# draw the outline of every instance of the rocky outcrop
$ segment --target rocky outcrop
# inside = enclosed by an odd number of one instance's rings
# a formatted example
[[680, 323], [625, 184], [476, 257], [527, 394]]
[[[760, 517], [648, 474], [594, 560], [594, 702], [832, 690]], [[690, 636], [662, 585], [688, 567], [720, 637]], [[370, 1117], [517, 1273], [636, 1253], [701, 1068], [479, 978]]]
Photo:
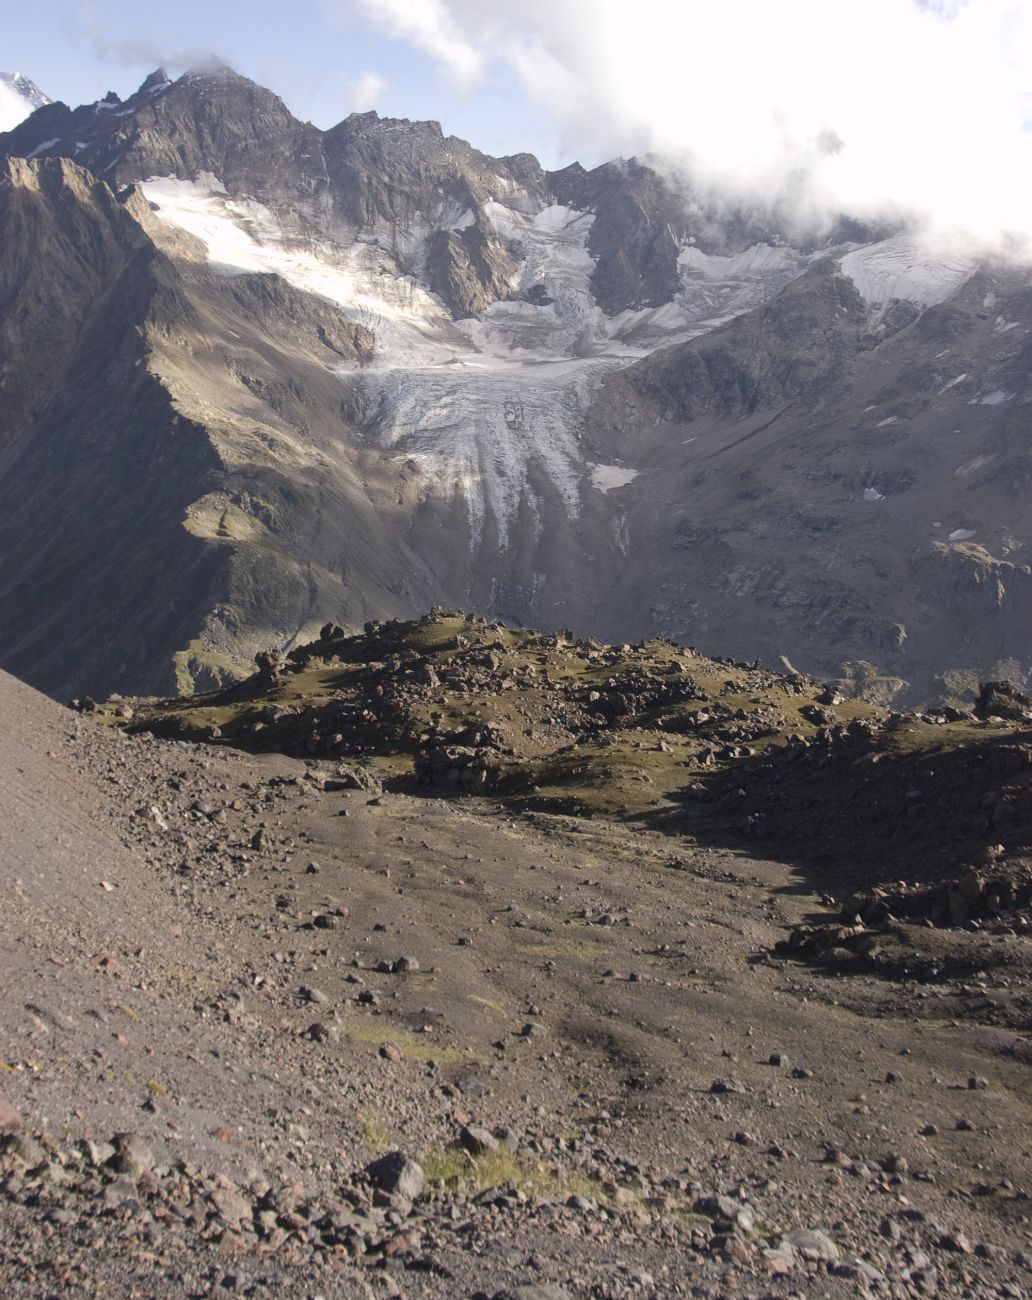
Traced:
[[610, 401], [612, 390], [628, 386], [638, 399], [665, 420], [689, 422], [705, 414], [737, 419], [793, 401], [816, 402], [823, 391], [844, 378], [849, 361], [860, 350], [864, 337], [866, 318], [861, 298], [853, 284], [832, 261], [824, 261], [792, 283], [771, 302], [697, 341], [660, 351], [612, 380], [600, 405]]
[[460, 230], [437, 231], [430, 241], [427, 262], [427, 280], [431, 289], [445, 301], [456, 318], [471, 317], [509, 293], [516, 277], [517, 266], [510, 254], [479, 225]]

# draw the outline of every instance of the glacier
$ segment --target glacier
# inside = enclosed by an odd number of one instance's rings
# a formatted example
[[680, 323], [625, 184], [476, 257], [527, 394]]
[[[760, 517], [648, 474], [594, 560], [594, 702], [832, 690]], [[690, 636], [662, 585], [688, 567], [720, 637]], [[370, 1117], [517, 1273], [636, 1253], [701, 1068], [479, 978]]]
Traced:
[[[592, 296], [591, 278], [595, 262], [588, 244], [595, 215], [553, 202], [535, 208], [526, 192], [507, 182], [484, 207], [485, 218], [518, 259], [510, 295], [470, 319], [454, 321], [442, 302], [403, 267], [420, 267], [421, 251], [435, 231], [463, 229], [475, 220], [471, 209], [447, 200], [431, 218], [388, 228], [359, 230], [348, 243], [328, 235], [315, 214], [272, 209], [254, 200], [230, 197], [217, 177], [203, 172], [194, 180], [153, 176], [140, 186], [158, 220], [199, 240], [208, 266], [216, 274], [277, 273], [297, 288], [326, 300], [376, 336], [372, 362], [337, 365], [339, 381], [352, 389], [362, 438], [419, 475], [423, 495], [460, 496], [466, 504], [472, 545], [508, 548], [522, 504], [529, 502], [540, 525], [543, 489], [571, 522], [578, 520], [586, 492], [607, 494], [634, 481], [634, 466], [598, 466], [586, 460], [578, 434], [591, 396], [607, 374], [656, 350], [701, 335], [767, 300], [829, 250], [807, 253], [784, 244], [756, 244], [730, 256], [708, 254], [688, 240], [678, 257], [679, 287], [671, 303], [606, 316]], [[842, 268], [872, 305], [907, 296], [923, 304], [943, 299], [970, 271], [963, 257], [931, 257], [911, 236], [898, 236], [872, 246], [843, 246]]]

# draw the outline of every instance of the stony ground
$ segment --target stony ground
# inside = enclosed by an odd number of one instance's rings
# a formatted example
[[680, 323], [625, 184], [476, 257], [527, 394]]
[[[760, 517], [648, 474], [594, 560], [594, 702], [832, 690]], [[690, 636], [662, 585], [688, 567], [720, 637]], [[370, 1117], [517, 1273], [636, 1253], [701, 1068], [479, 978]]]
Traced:
[[1024, 933], [934, 930], [943, 944], [964, 945], [964, 976], [917, 980], [894, 967], [799, 962], [774, 950], [796, 926], [835, 915], [821, 903], [822, 885], [793, 864], [632, 822], [507, 807], [487, 797], [340, 788], [335, 758], [250, 754], [226, 747], [120, 735], [0, 677], [0, 854], [4, 991], [0, 1017], [0, 1292], [16, 1296], [57, 1295], [564, 1296], [1013, 1296], [1032, 1294], [1028, 988]]

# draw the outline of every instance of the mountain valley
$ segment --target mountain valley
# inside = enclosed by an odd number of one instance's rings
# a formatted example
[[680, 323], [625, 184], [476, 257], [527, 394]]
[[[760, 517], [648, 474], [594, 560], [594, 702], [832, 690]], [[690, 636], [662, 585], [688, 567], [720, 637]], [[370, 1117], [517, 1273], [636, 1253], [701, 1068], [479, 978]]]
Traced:
[[493, 158], [431, 123], [355, 112], [327, 130], [299, 120], [273, 92], [211, 60], [175, 79], [159, 67], [133, 92], [70, 108], [19, 74], [0, 75], [0, 942], [0, 1294], [16, 1297], [467, 1297], [471, 1300], [797, 1300], [1019, 1300], [1032, 1294], [1032, 1175], [1028, 1079], [1032, 1055], [1032, 449], [1032, 281], [1027, 260], [905, 220], [799, 219], [800, 204], [734, 202], [659, 154], [548, 171], [529, 153]]

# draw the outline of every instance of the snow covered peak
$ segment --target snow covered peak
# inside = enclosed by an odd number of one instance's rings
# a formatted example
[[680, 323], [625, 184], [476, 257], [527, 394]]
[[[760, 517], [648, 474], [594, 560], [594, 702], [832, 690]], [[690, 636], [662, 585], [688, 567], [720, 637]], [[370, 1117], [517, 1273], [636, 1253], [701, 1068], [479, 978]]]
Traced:
[[40, 90], [36, 84], [19, 72], [0, 72], [0, 132], [10, 131], [36, 109], [52, 102], [50, 98]]

